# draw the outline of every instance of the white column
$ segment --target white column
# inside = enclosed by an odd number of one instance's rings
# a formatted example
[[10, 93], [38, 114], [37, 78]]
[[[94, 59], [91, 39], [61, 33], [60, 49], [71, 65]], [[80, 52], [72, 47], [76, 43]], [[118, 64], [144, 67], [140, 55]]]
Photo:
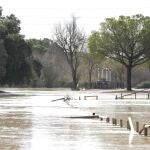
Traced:
[[109, 71], [107, 67], [106, 70], [106, 81], [109, 81]]
[[109, 70], [109, 80], [111, 83], [111, 70]]
[[98, 67], [98, 82], [100, 79], [100, 71], [99, 73], [100, 69]]
[[104, 69], [102, 67], [101, 78], [104, 79]]

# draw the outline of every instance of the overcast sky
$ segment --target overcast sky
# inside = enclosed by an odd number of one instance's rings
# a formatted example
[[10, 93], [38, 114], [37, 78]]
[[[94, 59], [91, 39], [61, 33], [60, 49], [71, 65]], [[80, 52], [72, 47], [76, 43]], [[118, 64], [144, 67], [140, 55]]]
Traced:
[[100, 22], [105, 21], [103, 20], [107, 17], [116, 17], [122, 15], [131, 15], [138, 14], [149, 15], [150, 17], [150, 0], [0, 0], [0, 6], [2, 6], [4, 15], [8, 15], [12, 13], [16, 15], [21, 21], [21, 29], [22, 27], [21, 33], [25, 35], [27, 39], [28, 38], [51, 38], [52, 36], [52, 32], [54, 28], [55, 24], [62, 23], [70, 19], [71, 15], [75, 15], [78, 19], [78, 23], [81, 28], [83, 28], [87, 35], [89, 35], [92, 30], [97, 30], [99, 27]]

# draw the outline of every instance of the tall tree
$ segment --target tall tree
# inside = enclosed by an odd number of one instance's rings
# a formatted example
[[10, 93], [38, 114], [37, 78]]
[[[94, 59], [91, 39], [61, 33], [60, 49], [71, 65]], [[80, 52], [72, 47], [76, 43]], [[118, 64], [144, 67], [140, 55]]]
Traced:
[[4, 40], [0, 39], [0, 79], [1, 81], [2, 77], [4, 77], [6, 73], [6, 66], [7, 58], [7, 54], [4, 46], [3, 41]]
[[85, 36], [79, 29], [76, 22], [76, 19], [73, 15], [71, 22], [67, 23], [63, 26], [60, 25], [56, 26], [55, 33], [56, 42], [57, 44], [61, 49], [64, 53], [66, 57], [68, 63], [71, 69], [72, 76], [73, 82], [73, 88], [76, 89], [77, 89], [77, 87], [79, 79], [78, 73], [79, 61], [79, 57], [80, 53], [84, 46], [85, 40]]
[[95, 39], [96, 44], [97, 42], [96, 48], [96, 52], [105, 54], [105, 56], [111, 58], [125, 66], [127, 71], [127, 90], [131, 91], [131, 81], [132, 69], [136, 66], [141, 64], [149, 60], [150, 59], [149, 55], [145, 55], [147, 54], [145, 53], [150, 51], [150, 40], [149, 42], [150, 36], [150, 17], [145, 17], [142, 15], [135, 15], [133, 16], [121, 16], [117, 19], [113, 18], [107, 18], [101, 25], [100, 31], [99, 31], [95, 33], [92, 33], [97, 35]]
[[11, 34], [7, 35], [4, 41], [5, 41], [5, 47], [8, 55], [6, 69], [5, 83], [9, 84], [10, 85], [22, 85], [30, 82], [31, 74], [30, 61], [31, 51], [29, 46], [22, 37], [18, 34]]
[[29, 45], [24, 39], [24, 35], [23, 37], [20, 33], [20, 20], [12, 14], [8, 16], [2, 16], [2, 8], [0, 8], [0, 49], [3, 54], [0, 54], [4, 57], [0, 61], [5, 60], [7, 56], [7, 61], [4, 63], [6, 67], [5, 68], [6, 73], [4, 77], [3, 78], [3, 84], [16, 85], [20, 84], [20, 85], [24, 84], [29, 83], [31, 77], [30, 58], [31, 54], [31, 50]]
[[2, 8], [0, 6], [0, 79], [1, 81], [2, 77], [4, 77], [6, 73], [6, 66], [7, 58], [7, 54], [4, 44], [3, 37], [5, 33], [6, 29], [6, 28], [3, 24], [2, 20], [3, 20], [2, 12]]

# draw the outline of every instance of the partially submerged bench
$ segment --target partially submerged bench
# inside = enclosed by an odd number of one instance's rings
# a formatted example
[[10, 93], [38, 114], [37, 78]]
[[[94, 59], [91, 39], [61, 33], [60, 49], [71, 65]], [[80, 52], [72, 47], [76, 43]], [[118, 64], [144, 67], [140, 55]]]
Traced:
[[97, 99], [95, 100], [98, 100], [98, 96], [91, 95], [89, 96], [84, 96], [84, 100], [87, 100], [87, 98], [91, 97], [89, 98], [93, 97]]

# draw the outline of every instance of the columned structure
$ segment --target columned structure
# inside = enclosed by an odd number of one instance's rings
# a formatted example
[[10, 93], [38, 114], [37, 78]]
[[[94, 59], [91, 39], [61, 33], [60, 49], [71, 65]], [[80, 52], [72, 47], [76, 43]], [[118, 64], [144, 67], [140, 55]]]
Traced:
[[102, 67], [102, 71], [101, 76], [102, 80], [109, 81], [111, 82], [111, 69], [107, 67], [103, 68]]

